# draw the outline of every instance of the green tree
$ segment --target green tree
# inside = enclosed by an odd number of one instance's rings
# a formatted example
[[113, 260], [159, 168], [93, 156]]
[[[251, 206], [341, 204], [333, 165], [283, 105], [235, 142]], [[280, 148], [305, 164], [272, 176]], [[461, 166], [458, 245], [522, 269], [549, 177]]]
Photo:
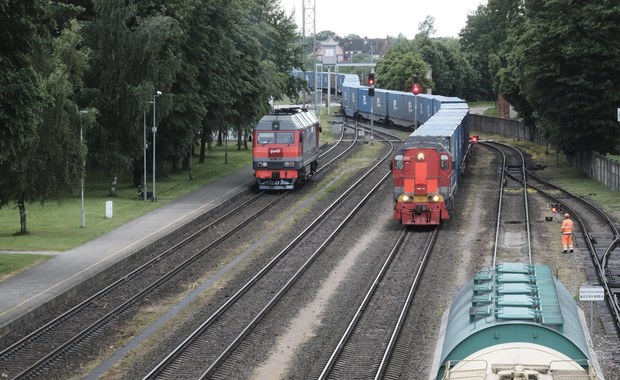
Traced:
[[[522, 50], [520, 84], [540, 124], [551, 138], [565, 153], [570, 154], [585, 150], [594, 150], [602, 153], [617, 152], [620, 139], [620, 131], [615, 115], [620, 99], [620, 41], [617, 37], [620, 33], [620, 3], [602, 0], [577, 2], [568, 0], [527, 0], [525, 4], [526, 18], [525, 32], [518, 42], [518, 48]], [[568, 7], [571, 11], [565, 12]]]
[[149, 103], [158, 90], [165, 94], [156, 100], [156, 119], [163, 121], [172, 107], [172, 98], [169, 91], [180, 67], [180, 60], [178, 50], [178, 38], [181, 32], [176, 21], [171, 17], [159, 15], [142, 17], [133, 1], [117, 0], [99, 0], [95, 2], [94, 13], [96, 17], [88, 26], [88, 42], [93, 50], [93, 60], [92, 69], [88, 75], [88, 93], [95, 107], [100, 110], [97, 128], [93, 128], [89, 142], [90, 158], [94, 164], [98, 165], [111, 181], [110, 194], [115, 195], [118, 176], [131, 168], [136, 158], [142, 156], [143, 142], [143, 112], [150, 109]]
[[318, 32], [316, 35], [316, 40], [319, 41], [325, 41], [329, 39], [330, 38], [336, 38], [337, 34], [334, 32], [330, 30], [325, 30]]
[[0, 113], [0, 207], [12, 200], [16, 202], [20, 217], [20, 233], [27, 233], [26, 203], [38, 201], [43, 203], [51, 199], [61, 199], [78, 191], [83, 172], [83, 160], [85, 152], [80, 143], [80, 128], [78, 108], [74, 100], [74, 94], [82, 85], [81, 76], [87, 65], [87, 51], [80, 48], [82, 42], [77, 23], [72, 21], [79, 9], [62, 3], [37, 1], [28, 2], [6, 1], [0, 4], [0, 19], [4, 30], [2, 42], [3, 57], [0, 61], [2, 67], [0, 76], [2, 104]]
[[522, 62], [524, 55], [524, 46], [519, 44], [519, 39], [525, 32], [526, 26], [524, 17], [520, 17], [520, 22], [515, 22], [509, 31], [507, 40], [502, 43], [501, 48], [498, 54], [492, 55], [489, 62], [491, 71], [496, 73], [494, 80], [496, 90], [504, 99], [508, 101], [518, 114], [526, 126], [530, 127], [531, 134], [533, 137], [536, 130], [534, 111], [525, 94], [522, 88], [523, 69]]
[[489, 0], [486, 5], [479, 5], [476, 11], [468, 16], [466, 25], [459, 34], [464, 54], [474, 69], [479, 73], [480, 81], [476, 89], [476, 99], [495, 99], [497, 95], [497, 89], [494, 85], [493, 79], [496, 74], [491, 71], [490, 64], [491, 56], [499, 52], [501, 44], [506, 40], [508, 31], [522, 12], [521, 0]]
[[479, 78], [460, 50], [460, 46], [456, 39], [448, 38], [430, 38], [423, 34], [418, 34], [414, 40], [414, 50], [420, 53], [425, 62], [427, 62], [432, 71], [433, 93], [449, 96], [456, 96], [470, 99], [476, 95], [471, 89], [473, 84]]
[[436, 32], [436, 30], [434, 26], [435, 20], [435, 18], [429, 15], [427, 15], [424, 21], [419, 23], [418, 26], [418, 35], [423, 35], [421, 36], [429, 37], [433, 36]]
[[432, 88], [433, 84], [432, 80], [428, 79], [426, 75], [430, 68], [416, 49], [415, 43], [412, 41], [402, 40], [395, 43], [394, 45], [377, 64], [377, 86], [383, 88], [399, 91], [411, 91], [414, 77], [418, 77], [421, 81], [422, 87], [427, 88]]
[[376, 68], [377, 76], [377, 86], [383, 88], [400, 91], [410, 92], [414, 77], [420, 78], [423, 88], [433, 88], [433, 82], [426, 77], [426, 74], [429, 70], [429, 66], [419, 54], [413, 52], [412, 44], [408, 42], [397, 45], [389, 50], [382, 60], [378, 63]]
[[[139, 14], [154, 20], [158, 20], [164, 16], [174, 19], [178, 24], [179, 33], [171, 36], [159, 56], [163, 58], [167, 56], [181, 68], [177, 70], [168, 70], [166, 75], [173, 75], [174, 78], [166, 76], [164, 82], [172, 81], [172, 85], [165, 95], [159, 98], [157, 104], [158, 122], [157, 143], [158, 173], [164, 175], [168, 166], [173, 172], [181, 168], [187, 168], [189, 164], [189, 156], [192, 151], [201, 128], [201, 124], [207, 112], [205, 95], [201, 92], [200, 69], [209, 58], [205, 52], [201, 43], [209, 26], [200, 21], [204, 0], [165, 0], [162, 7], [152, 4], [152, 8], [139, 9]], [[134, 186], [138, 185], [141, 177], [143, 160], [139, 156], [134, 165]], [[161, 13], [161, 9], [165, 9], [165, 14]], [[151, 4], [145, 1], [145, 5]]]
[[238, 63], [237, 49], [235, 37], [241, 27], [244, 15], [240, 0], [213, 0], [211, 1], [204, 1], [197, 17], [198, 22], [205, 28], [202, 39], [196, 42], [195, 46], [200, 52], [201, 63], [199, 70], [200, 94], [204, 97], [207, 112], [201, 123], [200, 140], [200, 163], [204, 162], [207, 148], [212, 142], [218, 126], [228, 124], [227, 119], [232, 108], [237, 75], [234, 65]]

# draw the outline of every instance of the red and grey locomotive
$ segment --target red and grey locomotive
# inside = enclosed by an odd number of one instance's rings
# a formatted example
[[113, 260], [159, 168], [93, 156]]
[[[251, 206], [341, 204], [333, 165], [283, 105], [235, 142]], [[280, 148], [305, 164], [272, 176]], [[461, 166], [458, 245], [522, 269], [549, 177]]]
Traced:
[[405, 225], [438, 225], [443, 220], [449, 219], [448, 211], [451, 207], [461, 174], [465, 166], [469, 143], [468, 122], [468, 106], [464, 103], [443, 107], [421, 127], [414, 131], [395, 155], [392, 162], [392, 172], [394, 184], [393, 193], [395, 204], [393, 218]]
[[318, 120], [313, 113], [301, 108], [284, 108], [275, 110], [261, 119], [254, 128], [253, 137], [253, 166], [258, 187], [262, 190], [281, 190], [292, 189], [297, 185], [304, 182], [315, 173], [318, 167], [320, 126]]

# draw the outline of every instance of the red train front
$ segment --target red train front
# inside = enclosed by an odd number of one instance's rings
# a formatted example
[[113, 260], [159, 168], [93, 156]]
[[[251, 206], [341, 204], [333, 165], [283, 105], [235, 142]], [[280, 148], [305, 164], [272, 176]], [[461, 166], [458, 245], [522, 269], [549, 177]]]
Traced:
[[443, 220], [449, 219], [448, 208], [445, 200], [450, 198], [452, 191], [452, 158], [449, 152], [440, 144], [428, 142], [427, 143], [405, 144], [398, 153], [393, 157], [392, 170], [394, 185], [394, 195], [395, 205], [393, 217], [404, 225], [437, 225]]
[[319, 134], [320, 130], [319, 123], [314, 114], [299, 108], [276, 109], [270, 114], [265, 116], [257, 123], [253, 133], [253, 166], [257, 183], [261, 190], [278, 190], [293, 189], [297, 184], [301, 184], [313, 174], [318, 167], [319, 145]]

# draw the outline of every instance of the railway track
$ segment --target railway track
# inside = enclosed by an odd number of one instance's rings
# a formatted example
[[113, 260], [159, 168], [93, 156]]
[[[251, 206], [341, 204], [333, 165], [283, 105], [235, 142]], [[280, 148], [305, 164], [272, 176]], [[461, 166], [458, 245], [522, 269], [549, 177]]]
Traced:
[[[383, 170], [381, 164], [390, 157], [393, 148], [358, 180], [346, 190], [283, 249], [278, 253], [257, 273], [224, 302], [216, 311], [209, 316], [158, 364], [145, 378], [229, 378], [235, 376], [235, 364], [245, 356], [235, 351], [245, 343], [262, 339], [252, 335], [274, 307], [290, 290], [319, 257], [329, 244], [348, 223], [387, 178], [390, 173]], [[198, 363], [196, 357], [202, 358]]]
[[[82, 352], [82, 347], [93, 345], [101, 335], [107, 334], [119, 324], [135, 315], [158, 292], [173, 291], [181, 277], [192, 276], [187, 272], [194, 272], [199, 263], [214, 255], [214, 251], [228, 239], [234, 236], [285, 198], [290, 193], [274, 194], [259, 192], [212, 222], [206, 224], [157, 255], [47, 323], [6, 347], [0, 353], [0, 365], [3, 377], [21, 379], [53, 376], [55, 367], [65, 371], [77, 362], [74, 358]], [[343, 131], [337, 143], [320, 156], [328, 160], [314, 175], [319, 175], [341, 159], [355, 147], [357, 138], [345, 143]]]
[[[618, 228], [608, 215], [598, 207], [584, 198], [571, 193], [557, 186], [542, 178], [524, 166], [523, 174], [514, 177], [547, 199], [547, 208], [551, 209], [550, 204], [559, 205], [559, 210], [552, 216], [557, 223], [564, 213], [569, 213], [575, 224], [575, 233], [580, 230], [581, 234], [573, 233], [574, 239], [577, 247], [584, 248], [591, 259], [589, 265], [585, 264], [587, 281], [590, 285], [603, 286], [605, 294], [605, 301], [597, 302], [605, 335], [609, 342], [616, 342], [613, 350], [613, 360], [620, 363], [620, 246], [620, 236]], [[494, 144], [503, 149], [517, 149], [503, 144]]]
[[493, 256], [493, 267], [500, 262], [522, 262], [532, 265], [532, 248], [530, 228], [530, 221], [526, 175], [526, 167], [525, 160], [521, 152], [510, 146], [491, 142], [486, 142], [482, 144], [497, 151], [502, 156], [502, 166], [499, 187], [499, 197]]
[[374, 280], [344, 333], [324, 365], [318, 379], [339, 378], [369, 378], [381, 379], [385, 374], [393, 356], [397, 357], [403, 356], [403, 346], [399, 346], [398, 343], [404, 322], [410, 312], [410, 306], [430, 255], [438, 233], [438, 228], [422, 234], [414, 234], [403, 228], [396, 242], [385, 259], [381, 269]]

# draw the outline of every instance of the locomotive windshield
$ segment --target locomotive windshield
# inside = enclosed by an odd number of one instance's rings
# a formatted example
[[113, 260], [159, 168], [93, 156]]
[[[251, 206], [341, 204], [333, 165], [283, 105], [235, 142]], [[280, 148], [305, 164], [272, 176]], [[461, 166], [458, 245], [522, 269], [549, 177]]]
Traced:
[[258, 132], [258, 144], [276, 143], [283, 144], [292, 144], [294, 141], [294, 136], [293, 132], [281, 132], [277, 133], [271, 132]]
[[283, 132], [279, 133], [276, 133], [276, 143], [288, 144], [292, 144], [294, 141], [294, 136], [292, 132]]
[[274, 133], [272, 132], [259, 132], [258, 135], [257, 139], [259, 144], [263, 144], [272, 143], [274, 142]]

